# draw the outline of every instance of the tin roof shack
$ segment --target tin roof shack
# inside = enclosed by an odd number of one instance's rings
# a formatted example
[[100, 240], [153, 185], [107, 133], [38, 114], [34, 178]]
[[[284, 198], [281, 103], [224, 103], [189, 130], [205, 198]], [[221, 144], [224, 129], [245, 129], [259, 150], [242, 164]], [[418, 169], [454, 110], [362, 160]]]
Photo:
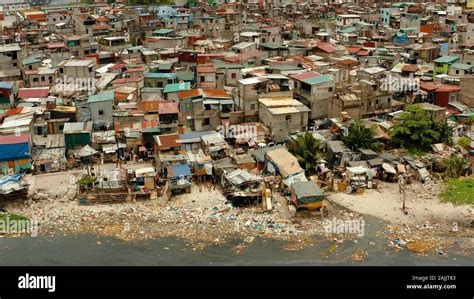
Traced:
[[30, 133], [21, 133], [23, 134], [5, 135], [0, 135], [0, 173], [7, 174], [16, 173], [23, 169], [31, 169], [31, 153], [32, 143]]
[[271, 129], [274, 141], [278, 142], [282, 142], [286, 140], [290, 134], [302, 131], [308, 126], [308, 118], [311, 110], [300, 102], [291, 98], [266, 98], [262, 99], [259, 99], [260, 110], [259, 111], [259, 119], [264, 125]]
[[316, 183], [312, 181], [303, 181], [299, 182], [294, 182], [291, 187], [291, 202], [295, 205], [297, 209], [304, 208], [310, 210], [314, 210], [319, 209], [323, 207], [324, 194], [322, 190], [318, 187]]
[[155, 180], [156, 172], [154, 167], [150, 166], [149, 167], [145, 167], [134, 169], [133, 174], [134, 174], [134, 178], [130, 183], [131, 186], [136, 199], [151, 199], [152, 191], [155, 190]]
[[289, 187], [293, 183], [297, 181], [307, 181], [304, 171], [299, 164], [298, 160], [290, 153], [284, 148], [273, 150], [265, 153], [265, 162], [266, 160], [265, 170], [273, 175], [277, 176], [281, 176], [285, 185]]
[[89, 96], [87, 103], [88, 102], [91, 113], [92, 123], [95, 130], [109, 130], [113, 128], [113, 111], [114, 95], [114, 91], [107, 91]]
[[20, 173], [13, 175], [7, 175], [0, 178], [0, 205], [6, 200], [15, 199], [21, 199], [26, 200], [28, 192], [28, 184], [24, 177], [24, 173]]
[[205, 176], [211, 176], [213, 173], [213, 169], [212, 160], [209, 155], [205, 155], [201, 148], [198, 150], [194, 150], [184, 151], [186, 156], [192, 173], [197, 176], [199, 181]]
[[46, 139], [46, 143], [44, 149], [38, 149], [36, 154], [33, 155], [33, 164], [35, 173], [52, 172], [62, 171], [67, 169], [66, 149], [65, 144], [65, 139], [63, 134], [49, 134]]
[[74, 149], [77, 147], [81, 147], [90, 144], [91, 140], [92, 122], [78, 122], [74, 123], [65, 123], [63, 131], [65, 138], [65, 144], [67, 149]]
[[202, 144], [202, 146], [204, 153], [209, 155], [214, 159], [219, 159], [223, 158], [227, 155], [229, 150], [229, 146], [222, 135], [216, 132], [213, 134], [209, 134], [201, 136]]
[[179, 165], [167, 166], [168, 188], [164, 187], [170, 199], [173, 194], [175, 194], [184, 191], [187, 193], [191, 193], [191, 187], [192, 175], [189, 166], [186, 164], [181, 164]]
[[345, 158], [351, 153], [350, 149], [346, 147], [342, 141], [338, 140], [332, 140], [334, 141], [329, 141], [325, 144], [327, 144], [327, 152], [328, 156], [327, 159], [330, 165], [334, 167], [338, 167], [344, 165]]
[[369, 178], [369, 173], [372, 173], [366, 167], [362, 166], [356, 166], [354, 167], [347, 167], [346, 170], [346, 176], [345, 180], [347, 180], [348, 186], [346, 190], [346, 193], [351, 193], [355, 190], [356, 190], [367, 187], [368, 186]]
[[261, 177], [257, 176], [246, 171], [246, 170], [237, 169], [230, 172], [226, 172], [223, 177], [222, 183], [222, 187], [223, 193], [233, 206], [244, 206], [249, 204], [261, 202], [262, 195], [261, 184], [263, 180]]
[[241, 154], [237, 154], [232, 157], [232, 158], [235, 163], [239, 168], [240, 169], [244, 169], [251, 170], [256, 168], [257, 166], [255, 159], [249, 154], [248, 153], [245, 153]]

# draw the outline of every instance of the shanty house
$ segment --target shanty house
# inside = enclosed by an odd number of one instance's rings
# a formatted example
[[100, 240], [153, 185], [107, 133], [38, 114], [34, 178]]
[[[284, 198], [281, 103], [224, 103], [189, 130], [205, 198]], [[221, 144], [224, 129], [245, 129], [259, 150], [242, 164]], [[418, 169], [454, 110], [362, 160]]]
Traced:
[[323, 202], [324, 196], [323, 191], [319, 188], [315, 182], [311, 181], [301, 181], [295, 182], [291, 185], [291, 200], [294, 205], [298, 208], [306, 208], [310, 210], [318, 209], [323, 206]]
[[73, 149], [77, 146], [82, 147], [82, 146], [90, 144], [91, 140], [92, 122], [77, 122], [75, 123], [65, 123], [63, 131], [65, 139], [65, 144], [67, 149]]
[[114, 95], [114, 91], [107, 91], [89, 96], [88, 101], [89, 106], [91, 113], [92, 122], [94, 127], [98, 129], [104, 128], [107, 129], [111, 128], [113, 125], [113, 111]]
[[0, 173], [6, 174], [11, 173], [16, 173], [23, 169], [31, 169], [31, 150], [32, 144], [29, 132], [21, 134], [7, 135], [0, 135]]

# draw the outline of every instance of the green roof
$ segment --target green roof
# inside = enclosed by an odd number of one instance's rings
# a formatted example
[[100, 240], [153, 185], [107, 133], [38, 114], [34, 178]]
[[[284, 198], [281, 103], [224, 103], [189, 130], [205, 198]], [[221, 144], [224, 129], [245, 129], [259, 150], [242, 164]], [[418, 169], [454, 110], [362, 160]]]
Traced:
[[261, 47], [268, 48], [274, 50], [281, 48], [286, 48], [283, 44], [271, 42], [266, 42], [268, 43], [264, 43], [260, 44]]
[[148, 73], [143, 76], [146, 78], [158, 78], [169, 79], [173, 79], [177, 77], [177, 75], [173, 73]]
[[107, 91], [93, 95], [89, 96], [87, 103], [103, 102], [102, 101], [114, 100], [114, 92], [112, 89], [111, 91]]
[[165, 87], [163, 92], [166, 93], [170, 93], [184, 91], [192, 89], [189, 82], [184, 82], [186, 83], [181, 83], [167, 84]]
[[355, 27], [347, 27], [349, 28], [342, 29], [341, 32], [344, 33], [352, 33], [356, 31], [358, 29]]
[[172, 68], [173, 64], [171, 63], [163, 63], [159, 65], [158, 68], [160, 70], [170, 70]]
[[194, 79], [194, 72], [177, 72], [176, 75], [177, 73], [178, 80], [189, 81], [193, 81]]
[[451, 66], [451, 67], [464, 70], [469, 70], [474, 66], [472, 65], [462, 63], [453, 63]]
[[152, 32], [154, 33], [152, 34], [157, 35], [163, 35], [176, 31], [173, 29], [159, 29]]
[[142, 131], [144, 133], [159, 133], [161, 131], [159, 127], [155, 127], [157, 128], [143, 128]]
[[320, 76], [316, 76], [306, 79], [303, 80], [303, 82], [304, 82], [311, 85], [315, 84], [319, 84], [331, 81], [334, 79], [331, 76], [327, 75], [322, 75]]
[[453, 56], [443, 56], [434, 60], [435, 63], [454, 63], [454, 62], [459, 60], [459, 57]]
[[31, 57], [27, 58], [22, 61], [23, 65], [29, 65], [37, 63], [40, 63], [41, 61], [41, 60], [34, 57]]

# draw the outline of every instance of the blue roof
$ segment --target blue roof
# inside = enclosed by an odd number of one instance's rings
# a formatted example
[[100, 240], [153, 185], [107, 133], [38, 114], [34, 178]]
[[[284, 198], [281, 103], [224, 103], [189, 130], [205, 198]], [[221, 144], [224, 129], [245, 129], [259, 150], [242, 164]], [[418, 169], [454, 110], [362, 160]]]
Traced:
[[13, 86], [13, 84], [6, 82], [0, 82], [0, 88], [5, 89], [11, 89]]
[[174, 73], [148, 73], [143, 76], [146, 78], [158, 78], [169, 79], [173, 79], [177, 77], [178, 76]]
[[172, 177], [187, 176], [191, 176], [191, 174], [189, 166], [186, 164], [182, 164], [180, 165], [176, 165], [172, 166], [172, 170], [173, 174], [169, 175]]

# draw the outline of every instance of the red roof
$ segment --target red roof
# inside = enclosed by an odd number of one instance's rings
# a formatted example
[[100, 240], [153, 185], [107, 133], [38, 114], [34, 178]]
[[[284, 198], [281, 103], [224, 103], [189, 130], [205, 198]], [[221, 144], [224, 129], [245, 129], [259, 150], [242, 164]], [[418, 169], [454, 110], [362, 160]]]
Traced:
[[24, 107], [18, 107], [9, 109], [4, 113], [4, 117], [12, 116], [17, 114], [21, 113], [21, 112], [23, 108]]
[[461, 90], [459, 86], [444, 84], [437, 82], [426, 82], [421, 84], [420, 88], [425, 91], [440, 92], [453, 92]]
[[317, 47], [325, 52], [329, 53], [333, 53], [336, 52], [336, 48], [330, 44], [322, 42], [318, 43]]
[[346, 48], [349, 53], [356, 53], [362, 48], [358, 46], [354, 46]]
[[320, 76], [321, 75], [315, 72], [305, 72], [305, 73], [289, 76], [292, 78], [298, 80], [303, 80], [311, 78], [318, 76]]
[[22, 99], [29, 98], [47, 98], [49, 94], [49, 88], [29, 88], [27, 89], [20, 89], [18, 93], [18, 98]]
[[159, 104], [159, 114], [178, 114], [179, 112], [178, 105], [176, 102], [172, 101], [160, 101]]
[[162, 150], [167, 150], [173, 147], [178, 147], [182, 146], [175, 141], [178, 139], [179, 139], [179, 134], [171, 134], [167, 135], [160, 135], [159, 138], [160, 144], [159, 149]]
[[360, 56], [367, 56], [369, 55], [369, 51], [365, 50], [361, 50], [357, 52], [357, 55]]
[[51, 49], [62, 48], [66, 47], [65, 43], [50, 43], [52, 44], [48, 44], [48, 49]]
[[123, 78], [117, 79], [111, 82], [111, 84], [115, 85], [116, 84], [121, 84], [132, 83], [137, 82], [141, 80], [141, 77], [134, 77], [130, 78]]
[[23, 133], [19, 135], [0, 135], [0, 144], [3, 145], [13, 144], [28, 143], [29, 141], [29, 133]]

